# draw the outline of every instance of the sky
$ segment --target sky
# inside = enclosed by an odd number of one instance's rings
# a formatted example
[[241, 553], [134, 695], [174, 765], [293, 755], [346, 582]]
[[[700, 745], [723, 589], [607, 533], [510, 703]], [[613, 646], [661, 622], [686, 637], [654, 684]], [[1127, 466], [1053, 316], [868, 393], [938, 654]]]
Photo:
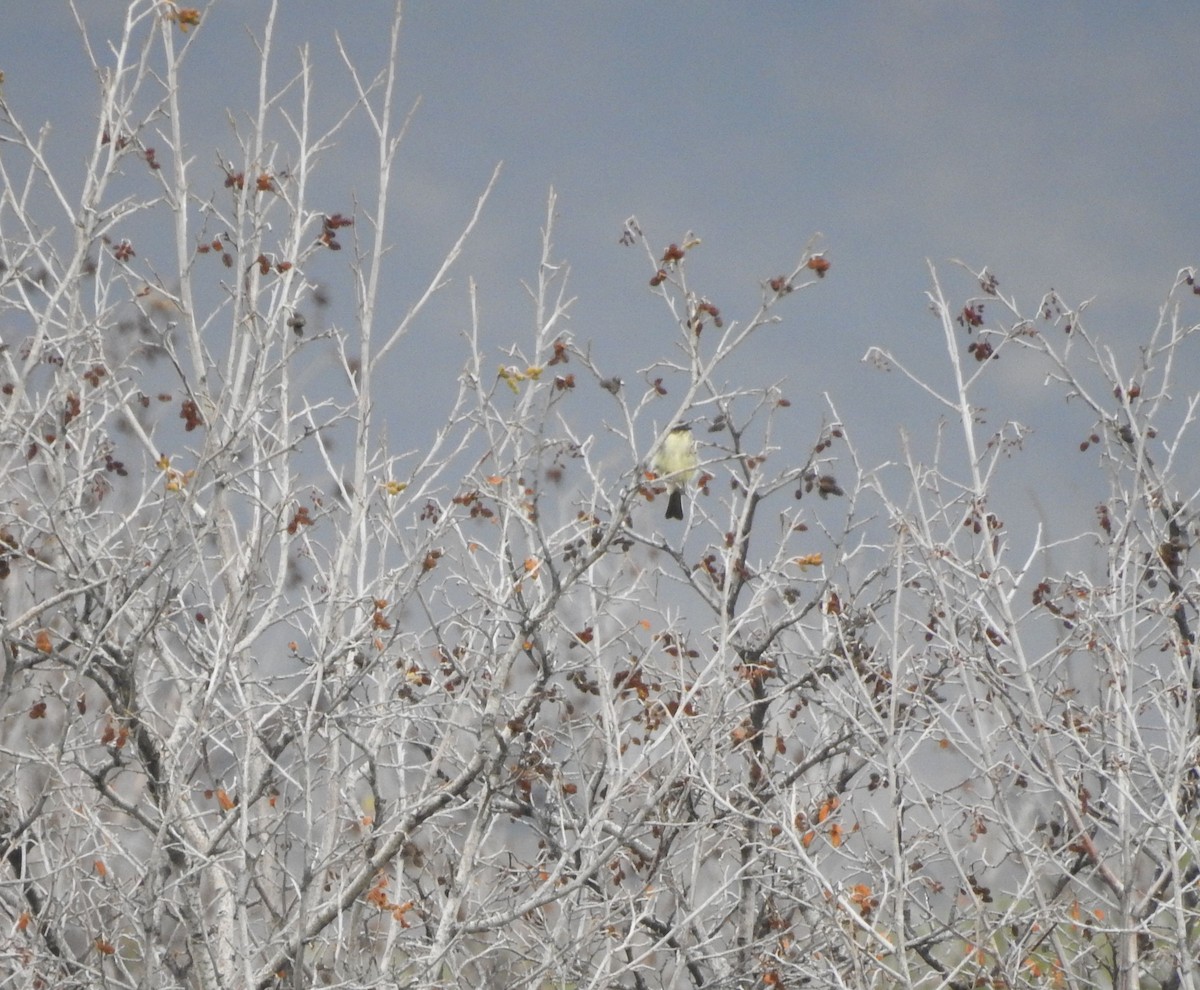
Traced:
[[[929, 261], [937, 265], [951, 296], [963, 299], [974, 287], [948, 260], [991, 269], [1031, 316], [1050, 287], [1071, 304], [1092, 299], [1087, 326], [1132, 362], [1180, 268], [1198, 263], [1195, 170], [1200, 141], [1200, 21], [1176, 4], [915, 2], [610, 3], [407, 3], [401, 47], [401, 102], [421, 101], [400, 158], [393, 286], [399, 309], [428, 278], [466, 219], [496, 162], [504, 162], [501, 180], [450, 288], [409, 342], [433, 380], [461, 368], [466, 277], [476, 278], [489, 339], [495, 347], [527, 337], [532, 313], [519, 280], [534, 278], [548, 189], [558, 193], [557, 255], [571, 266], [574, 338], [591, 344], [598, 361], [628, 381], [676, 340], [668, 312], [650, 289], [645, 255], [617, 244], [631, 214], [658, 249], [694, 230], [703, 242], [689, 257], [691, 282], [731, 320], [752, 316], [766, 280], [790, 269], [815, 233], [832, 264], [828, 279], [781, 310], [787, 322], [750, 343], [731, 372], [744, 382], [780, 383], [795, 405], [790, 441], [802, 455], [816, 437], [827, 393], [875, 462], [894, 456], [897, 425], [928, 434], [940, 412], [914, 389], [861, 361], [870, 345], [885, 345], [943, 384], [948, 380], [939, 329], [928, 312]], [[8, 5], [0, 45], [6, 97], [27, 122], [53, 121], [52, 150], [69, 161], [76, 141], [94, 125], [95, 89], [68, 7], [56, 2]], [[209, 9], [188, 62], [200, 158], [231, 145], [224, 113], [250, 110], [258, 64], [247, 28], [257, 33], [268, 6], [263, 0], [222, 0]], [[368, 76], [385, 54], [391, 3], [285, 0], [279, 16], [277, 79], [282, 79], [300, 44], [311, 44], [320, 81], [319, 109], [332, 119], [350, 90], [332, 40], [337, 34]], [[1092, 428], [1086, 417], [1058, 416], [1064, 402], [1033, 369], [1014, 360], [996, 375], [1006, 415], [1049, 420], [1030, 444], [1034, 472], [1058, 466]], [[354, 190], [370, 193], [373, 162], [350, 133], [325, 173], [333, 209], [348, 210]], [[118, 21], [123, 3], [87, 0], [93, 44]], [[412, 424], [437, 421], [435, 402], [414, 387], [397, 399]], [[1200, 321], [1200, 300], [1184, 320]], [[1200, 371], [1194, 346], [1186, 359]]]

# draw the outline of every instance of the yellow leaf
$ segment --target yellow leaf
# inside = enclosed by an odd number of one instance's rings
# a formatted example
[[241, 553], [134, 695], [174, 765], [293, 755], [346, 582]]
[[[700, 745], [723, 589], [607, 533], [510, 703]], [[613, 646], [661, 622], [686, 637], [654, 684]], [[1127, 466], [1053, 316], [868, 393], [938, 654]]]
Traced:
[[818, 552], [798, 557], [792, 561], [803, 569], [812, 566], [821, 566], [823, 562], [822, 553]]
[[503, 366], [499, 366], [498, 375], [509, 387], [514, 393], [519, 393], [519, 383], [524, 377], [521, 372], [514, 368], [510, 368]]

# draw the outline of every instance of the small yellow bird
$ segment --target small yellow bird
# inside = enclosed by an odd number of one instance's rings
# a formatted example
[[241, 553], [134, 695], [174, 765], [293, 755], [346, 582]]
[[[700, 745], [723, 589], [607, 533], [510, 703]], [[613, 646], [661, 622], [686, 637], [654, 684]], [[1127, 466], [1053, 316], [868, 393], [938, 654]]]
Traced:
[[689, 424], [677, 424], [667, 435], [653, 462], [653, 469], [656, 475], [668, 484], [669, 496], [665, 518], [683, 520], [683, 491], [695, 475], [698, 463], [696, 446]]

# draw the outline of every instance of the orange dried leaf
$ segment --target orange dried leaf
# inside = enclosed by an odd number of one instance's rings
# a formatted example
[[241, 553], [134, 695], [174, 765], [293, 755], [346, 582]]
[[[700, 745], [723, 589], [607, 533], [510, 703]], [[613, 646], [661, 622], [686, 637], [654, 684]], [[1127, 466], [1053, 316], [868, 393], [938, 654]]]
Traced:
[[219, 804], [222, 810], [227, 812], [232, 810], [236, 807], [236, 803], [229, 795], [225, 789], [221, 788], [216, 790], [216, 796]]
[[187, 33], [188, 29], [199, 25], [200, 21], [200, 11], [195, 8], [180, 8], [175, 11], [174, 18], [178, 25], [182, 33]]
[[830, 797], [823, 803], [818, 811], [817, 820], [818, 823], [823, 823], [829, 816], [839, 805], [839, 801], [837, 797]]
[[35, 640], [35, 645], [38, 651], [45, 653], [50, 653], [53, 648], [50, 632], [43, 628], [36, 633]]

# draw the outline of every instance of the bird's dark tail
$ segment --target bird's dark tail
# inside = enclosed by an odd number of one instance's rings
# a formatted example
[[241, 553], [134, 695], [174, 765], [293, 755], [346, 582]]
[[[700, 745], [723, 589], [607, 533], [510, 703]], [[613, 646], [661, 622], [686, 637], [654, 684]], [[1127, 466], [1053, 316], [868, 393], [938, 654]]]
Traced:
[[670, 492], [665, 518], [682, 520], [684, 518], [683, 511], [683, 498], [681, 489], [676, 489]]

